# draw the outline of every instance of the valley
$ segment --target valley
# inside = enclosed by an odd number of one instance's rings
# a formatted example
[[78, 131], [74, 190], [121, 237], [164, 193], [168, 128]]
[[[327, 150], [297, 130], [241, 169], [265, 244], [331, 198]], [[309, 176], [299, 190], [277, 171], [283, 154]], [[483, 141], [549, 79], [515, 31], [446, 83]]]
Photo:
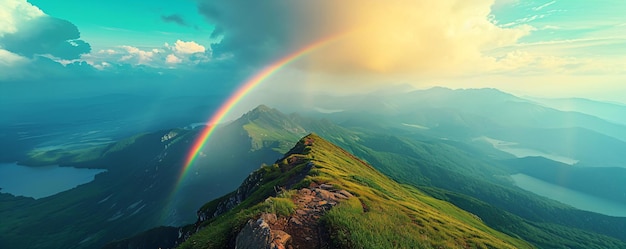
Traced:
[[[433, 103], [421, 104], [430, 108], [399, 108], [394, 111], [343, 107], [342, 112], [310, 112], [305, 108], [301, 113], [286, 114], [262, 104], [233, 121], [219, 125], [184, 178], [179, 180], [181, 166], [196, 136], [205, 126], [193, 126], [142, 133], [112, 142], [74, 147], [53, 147], [49, 150], [37, 149], [35, 153], [25, 153], [20, 162], [31, 166], [60, 164], [66, 167], [105, 169], [91, 182], [42, 199], [34, 199], [1, 194], [3, 206], [0, 213], [8, 222], [1, 228], [5, 235], [0, 245], [24, 248], [65, 248], [61, 245], [73, 244], [77, 248], [101, 247], [111, 242], [145, 244], [147, 238], [163, 238], [162, 244], [183, 243], [176, 233], [197, 219], [197, 210], [206, 202], [231, 192], [255, 170], [266, 167], [286, 153], [305, 135], [312, 133], [335, 144], [404, 186], [412, 186], [427, 195], [449, 203], [478, 216], [485, 225], [504, 234], [517, 236], [536, 247], [549, 248], [566, 245], [571, 248], [621, 248], [626, 238], [620, 231], [626, 228], [626, 219], [618, 212], [576, 206], [558, 192], [548, 195], [530, 187], [537, 186], [539, 180], [543, 182], [541, 190], [564, 187], [590, 198], [606, 199], [607, 203], [622, 203], [624, 168], [612, 166], [622, 164], [622, 159], [611, 152], [624, 146], [624, 142], [593, 131], [574, 127], [551, 128], [530, 124], [522, 127], [479, 114], [468, 104], [441, 109]], [[564, 151], [559, 139], [544, 139], [539, 143], [531, 138], [539, 136], [551, 138], [570, 131], [583, 135]], [[82, 233], [70, 233], [70, 228], [51, 233], [49, 229], [59, 224], [67, 224], [66, 215], [74, 216], [74, 226], [80, 226]], [[473, 90], [460, 94], [469, 99], [472, 94], [495, 94], [493, 105], [512, 96], [489, 90], [481, 91]], [[612, 150], [591, 151], [580, 143], [587, 137], [590, 145]], [[59, 221], [51, 220], [50, 226], [40, 226], [43, 216], [59, 216]], [[388, 196], [377, 201], [383, 204], [400, 194], [378, 189]], [[434, 89], [429, 94], [461, 93], [456, 90]], [[537, 181], [531, 182], [520, 180], [521, 173], [531, 177]], [[22, 216], [39, 209], [47, 210], [36, 216]], [[378, 181], [361, 180], [368, 186], [376, 188]], [[327, 98], [329, 103], [341, 103], [341, 99]], [[557, 172], [567, 172], [568, 182]], [[608, 155], [599, 165], [599, 155]], [[420, 92], [406, 94], [427, 96]], [[587, 177], [585, 184], [575, 184]], [[51, 234], [41, 238], [37, 233]]]

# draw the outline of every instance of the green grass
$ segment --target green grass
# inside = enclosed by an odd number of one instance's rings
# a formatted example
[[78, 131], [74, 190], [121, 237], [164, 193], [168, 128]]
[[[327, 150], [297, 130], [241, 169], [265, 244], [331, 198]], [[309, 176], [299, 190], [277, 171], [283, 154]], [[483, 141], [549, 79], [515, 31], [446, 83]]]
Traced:
[[284, 216], [288, 216], [294, 213], [296, 209], [296, 206], [292, 199], [288, 198], [280, 198], [270, 197], [265, 201], [268, 206], [268, 209], [266, 209], [266, 212]]
[[[297, 186], [303, 186], [302, 182], [328, 183], [352, 193], [356, 196], [343, 202], [331, 209], [322, 219], [330, 233], [334, 246], [338, 248], [534, 248], [529, 243], [514, 238], [490, 228], [474, 215], [466, 212], [448, 203], [428, 196], [414, 188], [397, 183], [375, 170], [369, 165], [336, 146], [315, 135], [309, 135], [301, 140], [285, 159], [272, 166], [265, 166], [254, 174], [263, 174], [261, 185], [250, 197], [234, 209], [223, 215], [205, 222], [204, 228], [184, 243], [180, 248], [222, 248], [233, 238], [246, 220], [269, 210], [283, 216], [292, 213], [295, 209], [295, 205], [289, 195], [294, 192], [287, 191], [276, 197], [271, 197], [274, 186], [283, 186], [287, 180], [302, 170], [308, 160], [316, 166]], [[203, 206], [203, 210], [211, 213], [220, 199]], [[295, 157], [300, 160], [298, 165], [285, 165]]]
[[105, 151], [106, 145], [102, 145], [100, 146], [92, 146], [84, 148], [80, 148], [67, 150], [63, 149], [51, 150], [34, 150], [28, 153], [28, 157], [24, 160], [19, 162], [22, 164], [32, 166], [42, 166], [58, 164], [71, 164], [82, 163], [90, 161], [97, 160], [102, 154]]
[[329, 224], [336, 243], [345, 248], [409, 248], [417, 246], [421, 248], [439, 247], [450, 248], [533, 248], [530, 244], [510, 237], [490, 228], [472, 215], [446, 202], [430, 197], [411, 187], [399, 184], [380, 173], [367, 164], [334, 145], [316, 136], [311, 136], [314, 141], [309, 155], [318, 166], [319, 175], [312, 180], [327, 182], [355, 194], [358, 198], [333, 208], [324, 219]]

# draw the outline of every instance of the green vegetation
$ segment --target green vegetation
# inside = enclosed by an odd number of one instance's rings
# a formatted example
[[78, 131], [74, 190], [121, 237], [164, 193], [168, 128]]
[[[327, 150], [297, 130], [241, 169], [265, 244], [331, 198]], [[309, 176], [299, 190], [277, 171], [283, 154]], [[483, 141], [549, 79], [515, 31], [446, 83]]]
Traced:
[[[159, 197], [158, 193], [167, 193], [167, 187], [175, 183], [176, 172], [174, 168], [163, 167], [160, 175], [155, 174], [156, 159], [163, 150], [163, 144], [160, 140], [164, 132], [157, 132], [138, 136], [112, 144], [67, 151], [57, 151], [31, 154], [31, 158], [21, 163], [61, 164], [77, 167], [107, 168], [107, 172], [96, 176], [94, 181], [52, 196], [35, 200], [31, 198], [16, 197], [6, 194], [0, 194], [0, 217], [2, 217], [0, 248], [67, 248], [71, 244], [76, 248], [90, 248], [99, 247], [112, 240], [125, 238], [138, 232], [158, 225], [162, 206], [167, 204], [164, 196]], [[168, 165], [181, 159], [174, 156], [162, 158], [162, 165]], [[148, 188], [154, 182], [145, 180], [150, 176], [164, 184]], [[170, 149], [176, 155], [186, 148], [175, 146]], [[140, 191], [126, 191], [132, 189]], [[141, 191], [141, 195], [136, 194]]]
[[301, 137], [306, 135], [306, 130], [299, 125], [276, 110], [263, 105], [261, 105], [243, 116], [238, 122], [246, 122], [240, 124], [247, 133], [250, 136], [253, 150], [257, 150], [262, 148], [271, 147], [275, 150], [283, 154], [295, 145], [290, 141], [296, 141]]
[[[530, 244], [491, 229], [474, 216], [450, 204], [428, 196], [411, 187], [394, 182], [354, 156], [315, 135], [309, 135], [301, 140], [278, 165], [264, 167], [254, 174], [262, 174], [262, 181], [256, 191], [237, 207], [222, 215], [204, 222], [203, 228], [179, 247], [182, 248], [222, 248], [226, 246], [246, 220], [267, 210], [268, 206], [283, 215], [291, 211], [293, 202], [287, 197], [272, 197], [265, 201], [259, 200], [272, 195], [271, 191], [274, 186], [282, 186], [304, 169], [308, 162], [314, 162], [314, 169], [301, 180], [319, 184], [326, 183], [353, 193], [354, 197], [334, 207], [323, 219], [337, 248], [408, 248], [417, 246], [421, 248], [456, 247], [483, 248], [533, 248]], [[219, 203], [235, 193], [206, 204], [200, 211], [213, 214]], [[283, 161], [299, 162], [296, 166], [282, 163]]]
[[[408, 247], [433, 248], [521, 248], [535, 246], [541, 248], [626, 248], [626, 219], [581, 211], [519, 189], [510, 183], [509, 174], [530, 169], [508, 167], [498, 159], [511, 158], [486, 146], [474, 146], [461, 138], [471, 138], [484, 129], [496, 134], [508, 132], [476, 116], [438, 109], [414, 118], [414, 123], [432, 127], [439, 121], [443, 124], [430, 130], [419, 130], [409, 127], [398, 127], [399, 121], [368, 114], [342, 114], [341, 126], [326, 120], [307, 119], [296, 115], [286, 115], [262, 105], [231, 124], [220, 127], [205, 146], [205, 154], [195, 162], [204, 166], [195, 169], [202, 185], [190, 186], [185, 195], [201, 201], [219, 196], [232, 190], [253, 170], [262, 177], [259, 186], [250, 191], [243, 202], [228, 212], [200, 223], [201, 229], [183, 244], [180, 248], [222, 248], [233, 245], [233, 239], [247, 220], [266, 212], [275, 212], [282, 216], [292, 213], [295, 207], [288, 190], [327, 182], [356, 196], [336, 206], [322, 218], [336, 246], [347, 248], [404, 248]], [[98, 176], [94, 182], [52, 197], [36, 200], [0, 194], [0, 215], [2, 219], [0, 248], [66, 248], [68, 244], [83, 248], [93, 248], [113, 239], [117, 240], [158, 224], [167, 202], [166, 197], [176, 180], [180, 164], [196, 134], [192, 131], [176, 131], [180, 134], [166, 143], [161, 142], [162, 132], [143, 134], [112, 144], [87, 150], [38, 152], [31, 154], [28, 164], [61, 164], [79, 167], [107, 168], [108, 172]], [[313, 131], [346, 150], [342, 150], [314, 135], [313, 144], [299, 143], [275, 164], [257, 168], [263, 162], [271, 162], [292, 147], [301, 135]], [[205, 205], [199, 210], [210, 215], [217, 211], [220, 203], [233, 196], [235, 191]], [[570, 175], [580, 185], [586, 180], [600, 181], [588, 171], [570, 171]], [[139, 200], [152, 203], [133, 216], [123, 210]], [[534, 172], [549, 178], [564, 169], [557, 167]], [[544, 130], [547, 135], [540, 142], [552, 147], [559, 137], [549, 136], [549, 130]], [[604, 152], [615, 157], [622, 144]], [[199, 203], [184, 213], [193, 218]], [[316, 166], [305, 174], [309, 160]], [[184, 227], [185, 232], [196, 232], [195, 226]], [[126, 215], [116, 220], [116, 212], [121, 210]], [[525, 130], [516, 136], [524, 136], [536, 130]], [[454, 124], [444, 123], [447, 118], [454, 118]], [[623, 185], [617, 184], [613, 190], [618, 191]], [[589, 145], [606, 144], [603, 140]], [[610, 179], [622, 179], [615, 174]]]
[[[625, 245], [626, 234], [622, 233], [626, 227], [626, 218], [611, 217], [599, 214], [578, 210], [520, 189], [511, 184], [507, 176], [511, 171], [499, 161], [489, 160], [480, 152], [449, 141], [435, 140], [420, 140], [370, 133], [370, 135], [361, 135], [361, 140], [357, 143], [352, 143], [347, 146], [356, 155], [369, 162], [383, 173], [400, 182], [421, 188], [434, 187], [472, 197], [487, 203], [495, 208], [509, 212], [530, 222], [549, 224], [564, 231], [557, 235], [548, 230], [542, 230], [548, 226], [537, 227], [530, 233], [518, 233], [524, 240], [533, 241], [534, 237], [543, 237], [547, 240], [564, 241], [573, 248], [589, 248], [596, 241], [600, 243], [608, 240], [580, 240], [580, 230], [588, 233], [587, 237], [594, 236], [602, 239], [606, 235], [622, 240], [615, 249]], [[473, 213], [479, 212], [475, 209], [465, 209]], [[517, 224], [512, 221], [505, 221], [511, 224]], [[517, 230], [526, 229], [525, 225]]]
[[288, 216], [294, 213], [296, 209], [296, 206], [292, 199], [294, 191], [284, 191], [279, 193], [277, 197], [271, 197], [265, 200], [265, 204], [269, 207], [264, 211], [268, 213], [273, 213], [284, 216]]
[[[499, 217], [497, 222], [486, 222], [491, 226], [512, 236], [525, 239], [540, 247], [547, 248], [559, 248], [561, 244], [573, 248], [617, 248], [626, 247], [625, 240], [626, 219], [612, 217], [581, 211], [522, 190], [512, 185], [508, 178], [509, 170], [498, 161], [490, 159], [489, 156], [499, 152], [480, 147], [474, 147], [462, 142], [443, 140], [420, 134], [380, 127], [381, 122], [372, 122], [372, 117], [360, 119], [356, 122], [344, 122], [342, 125], [351, 127], [347, 129], [324, 120], [318, 121], [299, 117], [282, 115], [277, 110], [269, 109], [274, 120], [282, 120], [273, 125], [279, 128], [285, 119], [295, 122], [308, 131], [315, 131], [373, 165], [379, 170], [399, 182], [423, 188], [438, 188], [475, 198], [485, 205], [466, 205], [457, 199], [449, 199], [452, 203], [472, 213], [477, 214], [486, 221], [488, 217]], [[382, 190], [378, 182], [353, 174], [346, 180], [370, 187], [387, 200], [394, 200], [400, 198]], [[285, 139], [291, 131], [282, 129], [274, 129], [282, 134], [266, 139], [266, 145], [279, 144], [271, 139]], [[314, 169], [309, 175], [323, 182], [332, 181], [330, 176], [322, 174], [322, 169]], [[491, 210], [501, 210], [510, 214], [502, 216], [488, 215]], [[306, 186], [314, 180], [308, 176], [299, 186]], [[458, 132], [463, 130], [447, 127]], [[442, 132], [449, 136], [448, 129]], [[499, 154], [496, 158], [507, 158]], [[609, 235], [614, 238], [608, 237], [599, 234]], [[622, 241], [614, 240], [619, 237]], [[262, 133], [262, 129], [255, 132]]]
[[520, 237], [541, 248], [594, 248], [598, 249], [605, 248], [624, 248], [624, 243], [614, 238], [602, 235], [592, 233], [582, 230], [564, 226], [542, 222], [534, 222], [526, 220], [508, 212], [490, 205], [477, 199], [461, 194], [434, 188], [424, 187], [420, 189], [435, 197], [449, 202], [476, 215], [489, 226], [510, 235], [514, 237]]
[[65, 149], [47, 150], [35, 150], [28, 153], [28, 157], [20, 162], [22, 164], [32, 166], [42, 166], [58, 164], [63, 165], [74, 164], [78, 164], [96, 160], [102, 156], [102, 154], [106, 149], [105, 145], [91, 147], [71, 149], [69, 150]]

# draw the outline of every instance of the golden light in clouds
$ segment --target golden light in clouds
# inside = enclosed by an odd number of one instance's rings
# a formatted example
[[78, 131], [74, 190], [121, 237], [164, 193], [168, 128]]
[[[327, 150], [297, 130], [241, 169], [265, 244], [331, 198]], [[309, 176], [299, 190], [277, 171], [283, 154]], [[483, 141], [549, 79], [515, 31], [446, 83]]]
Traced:
[[[532, 28], [524, 25], [511, 28], [503, 28], [496, 25], [489, 16], [493, 1], [483, 0], [470, 0], [418, 1], [412, 0], [378, 1], [347, 0], [349, 1], [314, 1], [319, 15], [314, 17], [301, 15], [311, 20], [296, 20], [295, 23], [310, 23], [299, 30], [293, 30], [295, 37], [299, 37], [298, 33], [307, 32], [314, 22], [319, 25], [315, 27], [321, 36], [331, 35], [335, 32], [347, 32], [346, 36], [337, 42], [311, 55], [308, 60], [310, 67], [332, 72], [419, 73], [435, 73], [439, 72], [458, 73], [475, 69], [478, 64], [481, 68], [494, 67], [495, 59], [484, 55], [484, 50], [513, 44], [521, 37], [529, 33]], [[323, 17], [324, 21], [314, 20]], [[303, 7], [309, 9], [311, 5]]]

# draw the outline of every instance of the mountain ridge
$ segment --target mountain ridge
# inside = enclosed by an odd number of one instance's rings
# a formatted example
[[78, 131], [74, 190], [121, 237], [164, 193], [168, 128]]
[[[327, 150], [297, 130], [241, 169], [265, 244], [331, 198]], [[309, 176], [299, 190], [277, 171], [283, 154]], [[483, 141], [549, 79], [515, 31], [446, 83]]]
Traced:
[[[239, 214], [247, 212], [245, 208], [236, 208], [226, 211], [221, 208], [236, 203], [245, 207], [247, 202], [259, 202], [262, 196], [268, 198], [261, 202], [261, 207], [252, 204], [248, 209], [260, 208], [268, 202], [289, 202], [306, 192], [315, 192], [331, 195], [332, 191], [348, 193], [344, 195], [353, 196], [357, 199], [343, 199], [328, 207], [329, 211], [322, 218], [329, 227], [329, 237], [333, 241], [321, 241], [328, 244], [333, 243], [333, 248], [369, 248], [386, 245], [393, 247], [422, 244], [426, 247], [471, 245], [504, 248], [533, 248], [529, 244], [509, 237], [494, 230], [481, 223], [479, 219], [451, 205], [427, 196], [415, 189], [395, 183], [368, 164], [313, 133], [301, 139], [288, 153], [273, 166], [266, 166], [250, 175], [241, 187], [226, 198], [221, 198], [216, 202], [210, 202], [198, 211], [199, 221], [205, 228], [200, 231], [216, 231], [211, 222], [231, 216], [218, 216], [235, 211]], [[200, 233], [191, 236], [178, 248], [213, 248], [193, 245], [209, 243], [206, 239], [220, 237]], [[392, 237], [397, 245], [385, 240], [392, 234], [379, 229], [388, 229], [401, 235]], [[268, 187], [267, 183], [276, 184], [284, 192], [270, 194], [277, 189]], [[345, 219], [347, 215], [360, 220], [358, 226]], [[433, 206], [449, 210], [450, 214], [438, 211]], [[255, 214], [246, 223], [259, 219]], [[318, 200], [323, 205], [331, 202], [326, 200]], [[388, 217], [399, 220], [390, 223]], [[405, 230], [421, 231], [414, 234]], [[265, 184], [253, 183], [259, 179]], [[456, 216], [465, 218], [461, 223]], [[292, 213], [298, 213], [300, 209], [295, 208]], [[381, 232], [384, 236], [371, 236]], [[280, 221], [282, 214], [275, 214]], [[303, 177], [299, 181], [293, 178]], [[294, 242], [299, 238], [292, 237]], [[249, 189], [255, 185], [257, 189]], [[257, 191], [266, 193], [259, 195]], [[418, 239], [426, 237], [432, 239]], [[288, 198], [281, 197], [292, 195]], [[238, 235], [236, 241], [240, 241]]]

